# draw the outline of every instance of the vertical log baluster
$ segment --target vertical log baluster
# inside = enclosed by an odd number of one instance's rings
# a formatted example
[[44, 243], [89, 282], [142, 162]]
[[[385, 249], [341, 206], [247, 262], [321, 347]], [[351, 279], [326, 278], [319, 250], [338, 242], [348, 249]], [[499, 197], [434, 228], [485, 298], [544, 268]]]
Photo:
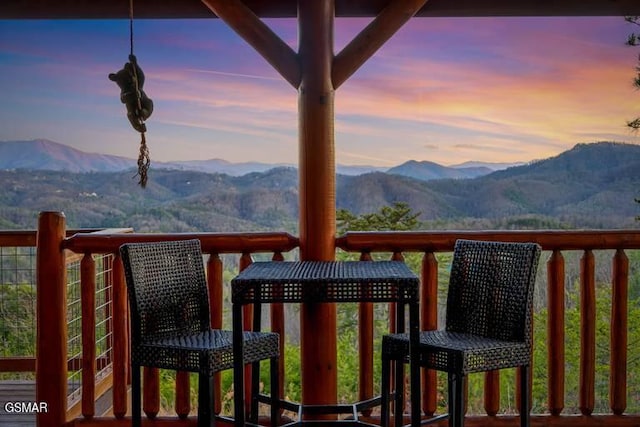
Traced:
[[[373, 350], [374, 328], [373, 303], [369, 302], [362, 302], [358, 304], [358, 311], [359, 327], [358, 331], [359, 355], [359, 400], [363, 401], [373, 397]], [[362, 252], [360, 256], [360, 261], [372, 261], [371, 253], [367, 252]], [[363, 415], [369, 415], [371, 411], [366, 411]]]
[[497, 369], [493, 371], [488, 371], [484, 373], [484, 408], [487, 415], [494, 416], [498, 413], [500, 404], [500, 373]]
[[[395, 408], [394, 404], [392, 404], [392, 413], [402, 415], [406, 408], [407, 401], [406, 396], [402, 396], [402, 408]], [[397, 329], [396, 319], [397, 307], [396, 303], [393, 303], [393, 312], [390, 311], [390, 315], [393, 320], [393, 327], [392, 332], [394, 333], [398, 332]], [[392, 254], [391, 260], [404, 262], [404, 257], [402, 253], [397, 251]], [[408, 389], [407, 384], [407, 379], [404, 373], [404, 367], [401, 373], [399, 374], [403, 376], [403, 381], [405, 381], [404, 388], [406, 394]], [[390, 384], [395, 384], [395, 377], [398, 373], [392, 369], [390, 380]]]
[[[425, 252], [422, 261], [422, 272], [421, 270], [422, 288], [420, 305], [421, 313], [421, 330], [433, 330], [437, 329], [438, 309], [438, 262], [433, 252]], [[433, 416], [437, 408], [437, 372], [434, 370], [422, 369], [422, 401], [423, 411], [429, 416]]]
[[[207, 277], [209, 292], [209, 303], [211, 314], [211, 327], [215, 329], [222, 329], [223, 325], [223, 265], [222, 260], [218, 253], [211, 253], [207, 262]], [[219, 372], [214, 375], [214, 413], [219, 414], [222, 409], [222, 400], [221, 377]]]
[[[245, 387], [245, 412], [248, 416], [250, 412], [252, 399], [251, 390], [252, 373], [251, 365], [246, 365], [245, 368], [244, 378], [245, 382], [244, 389]], [[251, 330], [253, 325], [253, 305], [246, 304], [243, 308], [243, 330]], [[246, 252], [241, 255], [239, 262], [239, 270], [242, 271], [250, 265], [253, 261], [251, 254]]]
[[547, 349], [548, 363], [548, 405], [551, 415], [559, 416], [564, 407], [565, 357], [565, 330], [564, 326], [565, 306], [565, 281], [564, 258], [560, 250], [554, 250], [547, 263], [548, 311], [547, 329], [548, 345]]
[[585, 250], [580, 262], [580, 324], [581, 336], [580, 359], [580, 391], [579, 406], [580, 410], [583, 415], [590, 415], [594, 409], [595, 397], [595, 317], [596, 313], [595, 292], [595, 262], [593, 252], [589, 249]]
[[[280, 338], [279, 345], [280, 356], [279, 359], [279, 391], [280, 397], [284, 397], [285, 389], [285, 356], [284, 358], [285, 350], [285, 341], [286, 337], [285, 332], [285, 324], [284, 303], [273, 303], [270, 308], [271, 326], [271, 331], [278, 334]], [[284, 261], [284, 257], [281, 252], [275, 252], [272, 258], [273, 261]], [[283, 409], [281, 408], [280, 412], [282, 413]]]
[[186, 371], [176, 371], [175, 390], [176, 390], [175, 401], [175, 412], [179, 419], [183, 420], [187, 418], [191, 410], [190, 397], [190, 373]]
[[127, 367], [129, 364], [129, 360], [127, 348], [128, 337], [127, 311], [127, 299], [123, 267], [119, 254], [116, 254], [113, 271], [113, 383], [113, 413], [117, 419], [122, 419], [126, 415], [127, 409]]
[[96, 268], [94, 259], [91, 253], [85, 253], [80, 263], [81, 275], [81, 285], [82, 339], [82, 414], [84, 418], [91, 419], [95, 414], [95, 390], [96, 368], [96, 335], [95, 331], [96, 327], [95, 323], [96, 315]]
[[629, 262], [628, 258], [623, 250], [619, 249], [614, 254], [612, 276], [612, 300], [610, 346], [610, 389], [609, 393], [610, 407], [613, 413], [617, 415], [622, 415], [626, 409], [627, 377], [627, 318]]
[[155, 419], [160, 409], [160, 395], [159, 372], [158, 368], [143, 367], [143, 402], [142, 406], [144, 414], [150, 419]]

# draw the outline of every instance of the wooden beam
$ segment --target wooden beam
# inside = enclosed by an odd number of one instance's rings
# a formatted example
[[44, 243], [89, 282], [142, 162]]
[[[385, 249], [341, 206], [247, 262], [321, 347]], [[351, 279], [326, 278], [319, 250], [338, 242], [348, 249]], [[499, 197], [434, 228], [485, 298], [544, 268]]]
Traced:
[[276, 69], [294, 88], [298, 88], [301, 78], [300, 66], [297, 55], [292, 48], [288, 45], [253, 13], [241, 0], [202, 0], [203, 3], [248, 43]]
[[399, 0], [390, 4], [344, 48], [334, 59], [332, 74], [333, 87], [337, 89], [343, 83], [359, 68], [417, 12], [420, 8], [424, 6], [427, 0]]

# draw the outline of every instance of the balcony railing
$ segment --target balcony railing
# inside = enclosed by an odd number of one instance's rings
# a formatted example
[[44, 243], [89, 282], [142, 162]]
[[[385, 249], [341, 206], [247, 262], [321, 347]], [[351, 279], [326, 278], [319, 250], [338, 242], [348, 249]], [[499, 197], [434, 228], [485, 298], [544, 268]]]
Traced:
[[[438, 327], [438, 304], [444, 297], [438, 293], [438, 283], [445, 281], [446, 270], [438, 260], [441, 254], [450, 253], [457, 238], [511, 241], [533, 241], [539, 243], [547, 255], [546, 274], [540, 274], [538, 288], [547, 293], [546, 349], [547, 369], [546, 401], [532, 415], [533, 426], [640, 426], [640, 413], [626, 409], [639, 407], [640, 392], [635, 388], [639, 380], [628, 376], [628, 296], [630, 269], [627, 253], [640, 249], [640, 230], [619, 231], [437, 232], [352, 232], [338, 238], [335, 247], [365, 259], [391, 256], [395, 259], [418, 258], [422, 286], [421, 299], [421, 325], [424, 330]], [[38, 351], [37, 378], [38, 400], [49, 403], [49, 412], [38, 414], [39, 426], [58, 426], [80, 422], [84, 425], [119, 425], [126, 419], [128, 408], [129, 362], [128, 314], [123, 272], [116, 250], [125, 242], [199, 238], [208, 259], [206, 265], [214, 327], [222, 326], [224, 254], [236, 254], [237, 265], [225, 267], [238, 271], [249, 265], [257, 253], [279, 261], [298, 246], [297, 239], [285, 233], [252, 233], [124, 234], [122, 230], [75, 234], [67, 237], [63, 215], [45, 212], [40, 218], [38, 237]], [[149, 419], [160, 418], [170, 424], [183, 425], [191, 411], [189, 377], [179, 373], [176, 380], [175, 416], [160, 416], [158, 371], [149, 369], [144, 374], [143, 408]], [[359, 304], [359, 396], [362, 400], [374, 396], [374, 313], [371, 304]], [[493, 372], [485, 375], [483, 413], [468, 416], [468, 426], [517, 426], [518, 417], [501, 407], [499, 373]], [[578, 267], [564, 262], [576, 253], [580, 254], [578, 280], [580, 317], [578, 360], [567, 360], [565, 342], [569, 332], [565, 327], [568, 271]], [[596, 342], [596, 260], [604, 257], [611, 259], [611, 330], [608, 342]], [[608, 402], [603, 406], [595, 395], [596, 372], [600, 370], [595, 357], [596, 347], [610, 347]], [[425, 371], [422, 378], [425, 384], [422, 408], [427, 416], [439, 411], [437, 374]], [[68, 260], [71, 253], [79, 257], [79, 305], [70, 310]], [[284, 307], [275, 305], [271, 310], [271, 329], [285, 335]], [[111, 394], [112, 410], [108, 417], [96, 413], [95, 400], [106, 389]], [[578, 371], [579, 379], [577, 402], [566, 401], [565, 379]], [[70, 317], [81, 317], [81, 345], [68, 341]], [[17, 235], [11, 241], [0, 237], [0, 246], [30, 246], [36, 243], [33, 235]], [[67, 399], [70, 374], [77, 373], [74, 389], [79, 397], [77, 406]], [[112, 345], [113, 351], [101, 354], [97, 342], [101, 337]], [[19, 362], [4, 360], [0, 365], [8, 370], [21, 366]], [[281, 361], [280, 376], [283, 384], [284, 361]], [[220, 410], [219, 392], [215, 409]], [[107, 374], [99, 375], [100, 369], [107, 369]]]

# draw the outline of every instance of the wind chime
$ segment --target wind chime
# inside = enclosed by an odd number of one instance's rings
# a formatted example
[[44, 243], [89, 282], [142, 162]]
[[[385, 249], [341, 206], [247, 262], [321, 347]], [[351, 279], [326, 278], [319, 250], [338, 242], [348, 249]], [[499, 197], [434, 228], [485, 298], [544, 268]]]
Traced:
[[134, 54], [133, 31], [133, 0], [130, 0], [129, 6], [130, 36], [130, 49], [129, 60], [119, 72], [109, 74], [109, 79], [117, 84], [121, 90], [120, 99], [122, 103], [126, 105], [127, 116], [133, 128], [141, 134], [141, 139], [138, 159], [137, 164], [138, 166], [139, 184], [142, 188], [146, 187], [148, 171], [150, 163], [149, 151], [146, 143], [146, 139], [145, 135], [146, 129], [145, 121], [149, 118], [153, 110], [153, 101], [143, 92], [144, 78], [144, 74], [138, 63]]

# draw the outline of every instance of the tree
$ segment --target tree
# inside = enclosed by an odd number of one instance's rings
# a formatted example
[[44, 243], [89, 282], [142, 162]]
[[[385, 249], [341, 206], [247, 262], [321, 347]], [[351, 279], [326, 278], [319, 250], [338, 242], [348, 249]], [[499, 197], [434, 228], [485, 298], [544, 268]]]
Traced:
[[345, 209], [339, 209], [336, 213], [338, 234], [342, 234], [348, 231], [401, 231], [414, 230], [419, 227], [419, 223], [418, 218], [421, 213], [414, 213], [407, 203], [403, 202], [396, 202], [391, 206], [385, 206], [381, 208], [379, 212], [364, 214], [357, 216]]
[[[632, 33], [628, 36], [627, 45], [635, 47], [640, 46], [640, 34]], [[634, 77], [633, 84], [635, 88], [640, 89], [640, 53], [638, 59], [638, 64], [635, 69], [638, 74]], [[635, 131], [639, 131], [637, 130], [640, 129], [640, 116], [630, 121], [627, 121], [627, 125]], [[626, 16], [625, 21], [633, 25], [640, 27], [640, 16]], [[640, 204], [640, 198], [636, 198], [635, 201]], [[640, 216], [635, 219], [640, 221]]]
[[[636, 47], [640, 45], [640, 34], [632, 33], [628, 36], [627, 45]], [[633, 81], [633, 86], [640, 90], [640, 54], [638, 60], [638, 64], [635, 69], [637, 73]], [[640, 116], [630, 121], [627, 121], [627, 125], [635, 131], [640, 130]], [[640, 16], [626, 16], [625, 21], [633, 25], [640, 27]]]

